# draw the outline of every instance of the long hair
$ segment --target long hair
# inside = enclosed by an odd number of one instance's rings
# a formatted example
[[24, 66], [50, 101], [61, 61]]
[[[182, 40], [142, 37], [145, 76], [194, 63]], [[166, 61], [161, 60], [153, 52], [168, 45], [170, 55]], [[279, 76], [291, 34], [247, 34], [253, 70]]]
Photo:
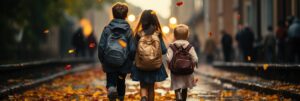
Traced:
[[155, 12], [156, 11], [150, 10], [144, 10], [141, 15], [140, 18], [140, 19], [136, 27], [134, 34], [134, 36], [138, 35], [136, 34], [143, 30], [150, 28], [151, 26], [155, 28], [156, 29], [152, 32], [157, 31], [161, 34], [159, 36], [161, 37], [162, 36], [162, 32], [161, 28], [160, 23]]

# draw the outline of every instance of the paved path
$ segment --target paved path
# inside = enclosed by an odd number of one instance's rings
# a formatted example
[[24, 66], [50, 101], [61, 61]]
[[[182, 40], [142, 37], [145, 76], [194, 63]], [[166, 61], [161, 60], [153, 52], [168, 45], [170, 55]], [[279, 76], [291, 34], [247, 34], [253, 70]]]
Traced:
[[[100, 65], [96, 65], [96, 67], [85, 71], [79, 72], [73, 74], [69, 74], [62, 77], [56, 79], [49, 83], [42, 85], [38, 87], [27, 91], [21, 94], [10, 95], [7, 100], [30, 100], [28, 101], [37, 100], [61, 100], [84, 101], [91, 101], [89, 100], [98, 101], [105, 101], [109, 100], [106, 97], [107, 94], [105, 86], [105, 77], [104, 73], [100, 70]], [[198, 75], [197, 76], [199, 80], [196, 87], [189, 91], [188, 101], [222, 101], [227, 100], [231, 101], [250, 100], [278, 99], [278, 97], [274, 95], [264, 95], [256, 92], [240, 89], [233, 87], [229, 84], [223, 84], [219, 81], [215, 79], [211, 79]], [[167, 80], [156, 84], [156, 96], [155, 101], [173, 101], [175, 97], [174, 92], [169, 89], [170, 83], [170, 77]], [[126, 101], [139, 101], [140, 98], [139, 93], [139, 83], [133, 81], [127, 76], [126, 85], [127, 83], [126, 98], [125, 96]], [[206, 68], [205, 67], [200, 68]]]

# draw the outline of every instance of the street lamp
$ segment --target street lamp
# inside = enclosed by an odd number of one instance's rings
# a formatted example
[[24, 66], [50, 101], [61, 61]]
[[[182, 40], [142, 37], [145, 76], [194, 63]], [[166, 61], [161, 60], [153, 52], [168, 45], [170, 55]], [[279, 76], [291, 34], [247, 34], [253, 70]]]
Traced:
[[171, 17], [169, 20], [169, 23], [174, 25], [177, 24], [177, 19], [175, 17]]
[[136, 18], [135, 15], [131, 14], [128, 16], [128, 21], [133, 22], [134, 22]]
[[167, 35], [170, 31], [170, 28], [167, 26], [163, 26], [162, 28], [162, 32]]
[[171, 17], [169, 20], [169, 25], [171, 29], [174, 29], [176, 27], [177, 23], [177, 19], [175, 17]]

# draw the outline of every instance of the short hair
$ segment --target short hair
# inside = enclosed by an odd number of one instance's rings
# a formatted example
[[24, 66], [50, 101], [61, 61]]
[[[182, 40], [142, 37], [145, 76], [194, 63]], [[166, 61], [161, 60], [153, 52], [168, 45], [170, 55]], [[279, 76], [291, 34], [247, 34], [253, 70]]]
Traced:
[[176, 26], [174, 30], [174, 36], [176, 40], [187, 40], [189, 33], [189, 27], [187, 25], [183, 24], [180, 24]]
[[126, 3], [116, 2], [118, 3], [115, 3], [112, 7], [112, 9], [113, 17], [117, 19], [126, 19], [128, 11], [128, 7]]

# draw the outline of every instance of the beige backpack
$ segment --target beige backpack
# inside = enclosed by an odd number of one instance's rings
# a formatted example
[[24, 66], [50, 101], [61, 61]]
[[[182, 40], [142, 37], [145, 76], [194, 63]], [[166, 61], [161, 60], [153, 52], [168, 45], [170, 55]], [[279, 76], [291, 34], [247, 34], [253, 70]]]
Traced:
[[151, 71], [156, 70], [160, 68], [162, 64], [162, 52], [161, 47], [160, 40], [158, 36], [158, 33], [156, 32], [151, 35], [146, 35], [144, 34], [146, 33], [142, 32], [139, 34], [141, 38], [140, 39], [138, 42], [135, 59], [136, 67], [141, 70], [147, 71]]

